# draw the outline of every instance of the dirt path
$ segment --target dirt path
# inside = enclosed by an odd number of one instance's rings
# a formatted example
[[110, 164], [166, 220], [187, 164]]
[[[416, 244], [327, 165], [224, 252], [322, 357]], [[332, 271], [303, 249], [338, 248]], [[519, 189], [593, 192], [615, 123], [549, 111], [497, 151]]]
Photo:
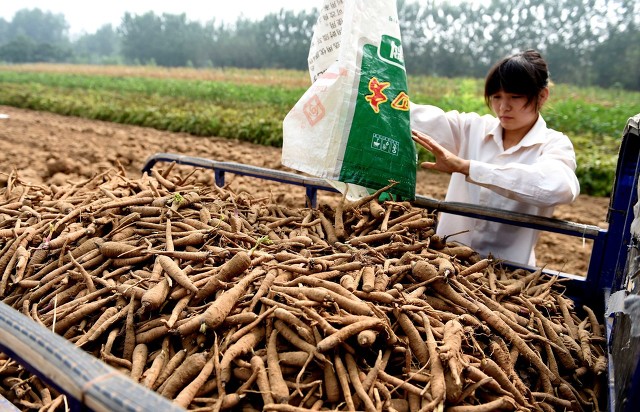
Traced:
[[[106, 169], [120, 166], [131, 176], [137, 176], [148, 157], [157, 152], [175, 153], [203, 157], [216, 160], [232, 161], [276, 169], [284, 169], [280, 163], [280, 149], [220, 138], [202, 138], [180, 133], [163, 132], [154, 129], [130, 126], [0, 106], [0, 112], [9, 115], [9, 119], [0, 119], [0, 185], [4, 185], [9, 173], [15, 168], [21, 178], [34, 184], [61, 185], [67, 182], [78, 182]], [[569, 273], [586, 274], [592, 242], [560, 235], [543, 234], [536, 250], [539, 265]], [[304, 193], [302, 189], [273, 182], [229, 175], [226, 182], [237, 190], [246, 189], [255, 197], [270, 196], [278, 202], [293, 206], [304, 206]], [[555, 217], [575, 222], [606, 227], [605, 219], [609, 200], [582, 195], [574, 204], [557, 208]], [[417, 193], [437, 199], [443, 199], [448, 181], [448, 175], [419, 171]], [[211, 171], [197, 171], [198, 179], [204, 183], [213, 184], [213, 175]], [[320, 202], [335, 199], [333, 194], [320, 195]]]

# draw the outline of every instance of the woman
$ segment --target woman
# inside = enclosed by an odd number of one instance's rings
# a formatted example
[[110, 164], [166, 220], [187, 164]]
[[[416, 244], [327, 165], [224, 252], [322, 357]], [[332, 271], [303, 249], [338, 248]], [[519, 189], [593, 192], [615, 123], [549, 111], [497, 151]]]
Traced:
[[[485, 101], [496, 116], [472, 113], [446, 112], [434, 106], [411, 104], [412, 139], [434, 154], [435, 162], [422, 162], [422, 168], [452, 173], [445, 201], [468, 203], [522, 213], [551, 217], [555, 206], [573, 202], [579, 194], [579, 183], [575, 174], [576, 163], [573, 145], [566, 135], [548, 128], [539, 111], [549, 97], [549, 76], [547, 64], [538, 52], [530, 50], [504, 58], [492, 67], [485, 80]], [[540, 233], [532, 229], [443, 213], [438, 224], [437, 233], [441, 235], [457, 234], [454, 239], [470, 246], [483, 255], [523, 264], [535, 266], [534, 248]]]

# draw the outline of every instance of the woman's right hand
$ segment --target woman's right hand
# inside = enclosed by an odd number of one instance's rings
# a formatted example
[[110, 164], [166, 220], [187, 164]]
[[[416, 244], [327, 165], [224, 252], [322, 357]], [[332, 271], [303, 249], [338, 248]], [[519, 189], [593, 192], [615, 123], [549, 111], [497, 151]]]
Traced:
[[470, 161], [459, 157], [446, 149], [432, 138], [426, 134], [415, 130], [411, 131], [413, 140], [432, 153], [435, 157], [436, 162], [421, 162], [421, 168], [435, 170], [447, 173], [461, 173], [468, 176], [469, 172]]

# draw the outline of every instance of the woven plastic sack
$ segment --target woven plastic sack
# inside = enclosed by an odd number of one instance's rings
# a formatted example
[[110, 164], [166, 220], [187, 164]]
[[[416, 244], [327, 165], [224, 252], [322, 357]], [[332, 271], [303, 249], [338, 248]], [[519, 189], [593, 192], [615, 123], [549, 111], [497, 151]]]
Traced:
[[323, 4], [314, 32], [310, 48], [308, 62], [312, 85], [285, 117], [283, 124], [282, 164], [317, 177], [326, 178], [350, 199], [356, 199], [388, 185], [391, 181], [398, 182], [389, 192], [405, 200], [415, 199], [417, 156], [415, 145], [410, 136], [409, 101], [396, 4], [396, 0], [326, 0]]

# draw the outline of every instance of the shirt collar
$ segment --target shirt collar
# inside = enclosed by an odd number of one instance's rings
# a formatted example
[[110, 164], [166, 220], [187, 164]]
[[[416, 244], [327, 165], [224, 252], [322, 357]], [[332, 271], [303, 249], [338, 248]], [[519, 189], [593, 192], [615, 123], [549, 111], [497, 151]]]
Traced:
[[[520, 147], [527, 147], [546, 142], [545, 141], [546, 133], [544, 132], [546, 129], [546, 123], [540, 114], [534, 125], [518, 144], [510, 149], [516, 149]], [[501, 125], [498, 121], [494, 128], [490, 130], [484, 139], [492, 138], [496, 144], [502, 145], [503, 130]]]

